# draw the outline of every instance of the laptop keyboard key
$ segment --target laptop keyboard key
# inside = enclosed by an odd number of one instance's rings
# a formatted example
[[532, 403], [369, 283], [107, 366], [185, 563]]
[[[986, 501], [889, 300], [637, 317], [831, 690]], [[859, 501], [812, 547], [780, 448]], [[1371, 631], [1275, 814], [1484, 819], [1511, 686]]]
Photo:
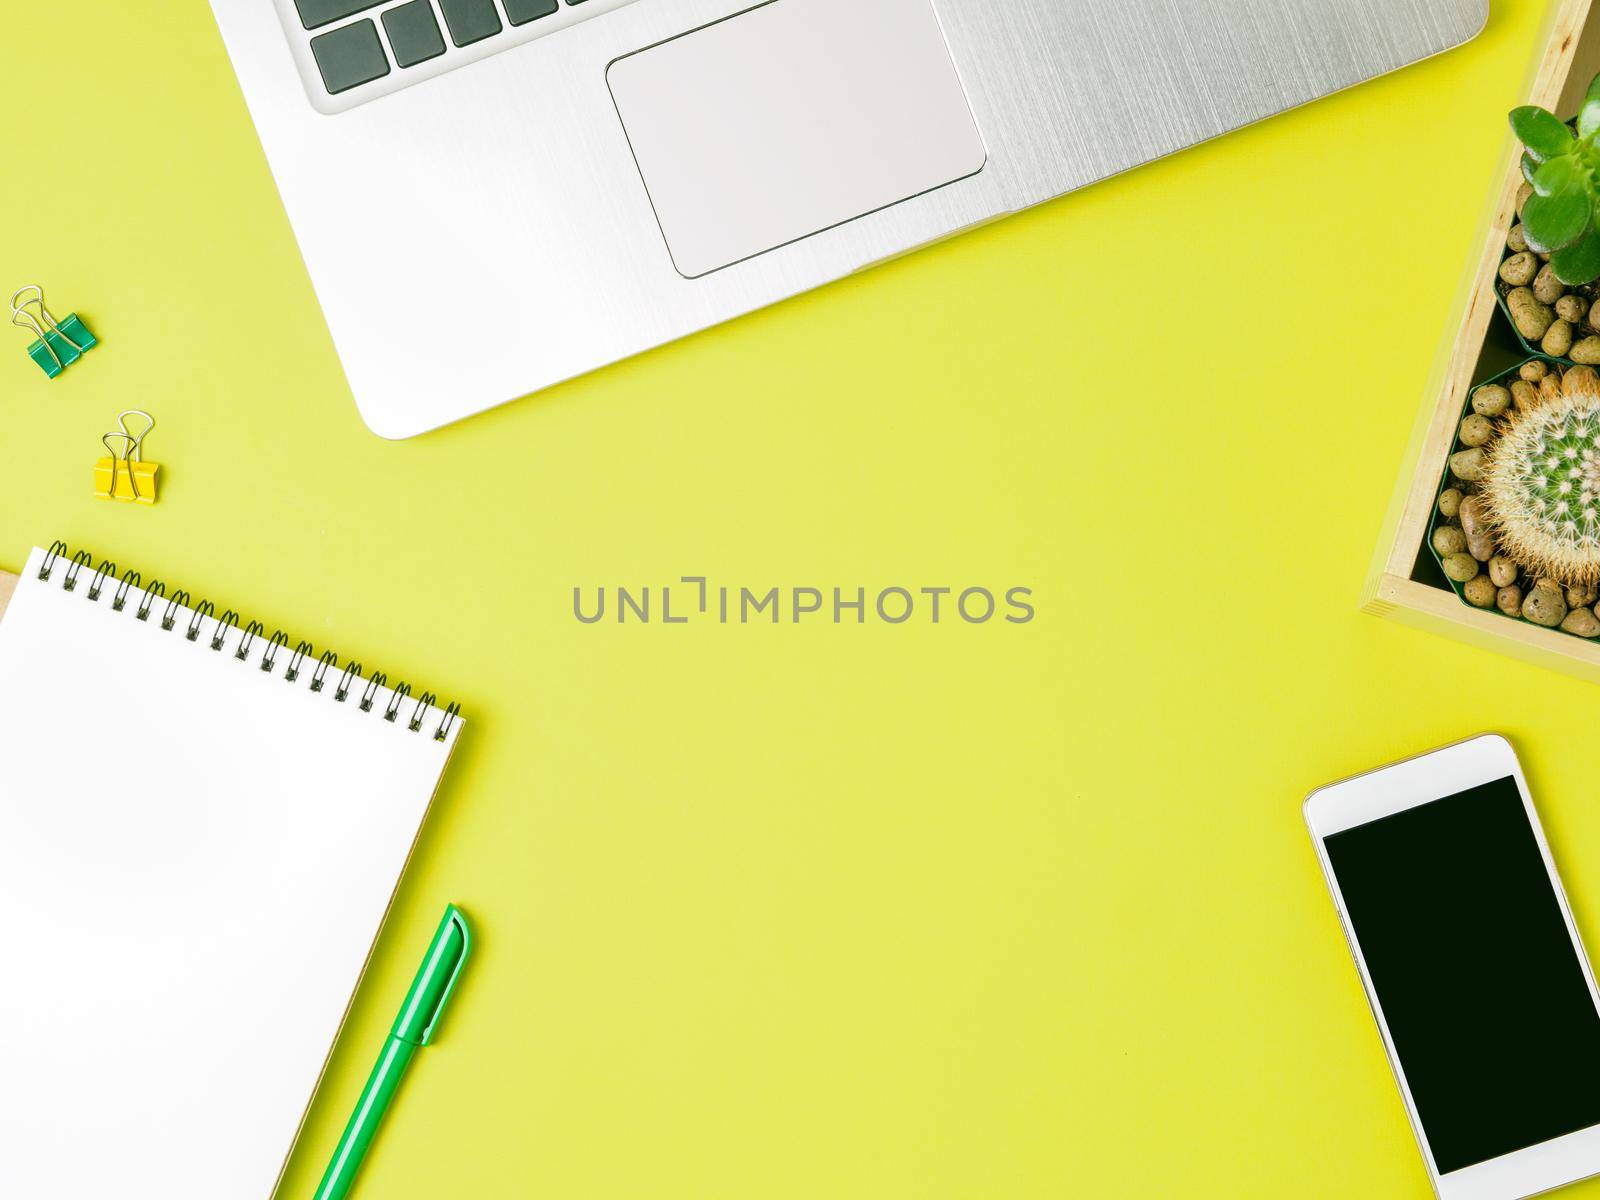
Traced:
[[409, 1], [383, 13], [382, 19], [396, 63], [402, 68], [407, 68], [444, 54], [446, 47], [428, 0], [407, 0]]
[[389, 63], [372, 20], [362, 20], [311, 39], [310, 44], [327, 90], [332, 95], [388, 75]]
[[504, 0], [505, 11], [508, 19], [513, 26], [520, 26], [542, 17], [554, 14], [559, 9], [559, 0]]
[[305, 29], [310, 30], [376, 6], [383, 0], [295, 0], [295, 5]]
[[452, 40], [457, 47], [464, 47], [501, 32], [502, 28], [493, 0], [441, 0], [441, 6]]

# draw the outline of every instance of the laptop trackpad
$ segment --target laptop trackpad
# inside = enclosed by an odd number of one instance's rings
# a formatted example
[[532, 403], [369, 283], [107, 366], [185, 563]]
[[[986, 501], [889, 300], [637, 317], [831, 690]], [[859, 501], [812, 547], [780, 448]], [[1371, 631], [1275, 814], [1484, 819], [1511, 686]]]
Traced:
[[607, 69], [610, 87], [675, 266], [687, 278], [701, 275], [975, 173], [983, 167], [987, 155], [930, 0], [771, 0], [766, 4], [618, 59]]

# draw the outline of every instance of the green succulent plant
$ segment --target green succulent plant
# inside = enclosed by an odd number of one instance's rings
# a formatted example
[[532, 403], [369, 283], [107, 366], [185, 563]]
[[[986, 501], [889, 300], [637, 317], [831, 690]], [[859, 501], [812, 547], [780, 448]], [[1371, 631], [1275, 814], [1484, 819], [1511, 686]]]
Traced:
[[1524, 234], [1531, 250], [1548, 255], [1557, 278], [1572, 287], [1600, 278], [1600, 138], [1600, 77], [1591, 82], [1574, 128], [1539, 106], [1520, 106], [1509, 113], [1511, 127], [1523, 145], [1522, 172], [1535, 193], [1528, 197], [1521, 215]]

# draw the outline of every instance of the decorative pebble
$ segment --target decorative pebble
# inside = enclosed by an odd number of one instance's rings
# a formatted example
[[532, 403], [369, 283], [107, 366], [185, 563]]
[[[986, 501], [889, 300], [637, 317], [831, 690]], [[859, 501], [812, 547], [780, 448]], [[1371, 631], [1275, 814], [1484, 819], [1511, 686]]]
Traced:
[[1569, 353], [1575, 363], [1590, 365], [1600, 364], [1600, 336], [1590, 335], [1574, 343]]
[[1494, 436], [1494, 427], [1489, 419], [1481, 415], [1474, 413], [1464, 418], [1458, 432], [1458, 440], [1464, 445], [1471, 447], [1483, 446]]
[[1574, 328], [1570, 322], [1564, 319], [1557, 319], [1551, 323], [1539, 344], [1542, 351], [1554, 357], [1565, 357], [1572, 347], [1574, 340]]
[[1511, 395], [1506, 388], [1498, 384], [1486, 384], [1475, 390], [1472, 395], [1471, 406], [1475, 414], [1490, 418], [1495, 418], [1505, 413], [1511, 405]]
[[1534, 280], [1540, 269], [1540, 263], [1535, 254], [1526, 249], [1507, 258], [1500, 264], [1499, 273], [1500, 279], [1514, 287], [1530, 285]]
[[1560, 628], [1566, 632], [1585, 638], [1592, 638], [1600, 634], [1600, 621], [1593, 612], [1586, 608], [1573, 608], [1560, 623]]
[[1450, 470], [1460, 479], [1466, 482], [1477, 482], [1483, 478], [1486, 470], [1485, 456], [1481, 448], [1475, 447], [1452, 454], [1450, 458]]
[[1542, 581], [1528, 592], [1523, 601], [1522, 615], [1533, 623], [1552, 628], [1559, 626], [1567, 615], [1567, 605], [1559, 589], [1552, 584]]
[[1506, 296], [1506, 305], [1513, 323], [1523, 338], [1530, 342], [1539, 342], [1555, 318], [1554, 309], [1538, 300], [1530, 287], [1514, 287]]
[[1442, 561], [1442, 568], [1447, 577], [1457, 582], [1464, 583], [1477, 575], [1479, 570], [1479, 562], [1466, 552], [1455, 552], [1445, 556]]
[[1556, 275], [1553, 267], [1546, 262], [1539, 270], [1532, 284], [1532, 290], [1535, 297], [1541, 304], [1552, 305], [1565, 294], [1565, 286]]

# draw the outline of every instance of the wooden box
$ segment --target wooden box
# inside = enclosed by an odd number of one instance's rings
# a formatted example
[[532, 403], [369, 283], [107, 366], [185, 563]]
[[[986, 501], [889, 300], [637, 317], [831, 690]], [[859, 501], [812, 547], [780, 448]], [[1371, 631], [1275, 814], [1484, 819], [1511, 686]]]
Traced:
[[[1363, 610], [1600, 682], [1600, 639], [1588, 640], [1465, 605], [1448, 586], [1426, 542], [1435, 500], [1470, 387], [1521, 361], [1525, 352], [1498, 306], [1494, 286], [1521, 183], [1519, 147], [1511, 144], [1486, 228], [1459, 295], [1427, 390], [1428, 401], [1415, 429], [1362, 598]], [[1554, 5], [1526, 100], [1568, 117], [1577, 110], [1590, 80], [1600, 71], [1600, 4], [1591, 11], [1591, 0], [1563, 0]]]

